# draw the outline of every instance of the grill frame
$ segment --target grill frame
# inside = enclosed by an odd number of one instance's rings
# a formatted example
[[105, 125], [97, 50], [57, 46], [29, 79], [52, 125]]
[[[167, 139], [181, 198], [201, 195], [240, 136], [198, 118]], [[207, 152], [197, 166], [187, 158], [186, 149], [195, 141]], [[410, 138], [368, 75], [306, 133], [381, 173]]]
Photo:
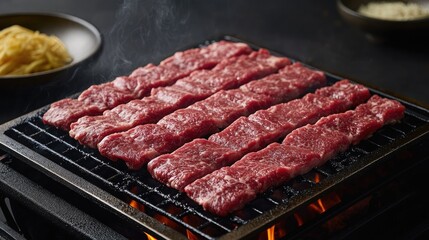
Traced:
[[[172, 228], [163, 224], [151, 216], [135, 209], [114, 194], [102, 188], [98, 184], [87, 179], [70, 170], [70, 165], [65, 167], [19, 142], [9, 136], [11, 131], [22, 124], [27, 124], [40, 117], [50, 106], [46, 106], [32, 112], [0, 126], [0, 148], [54, 180], [75, 192], [86, 199], [100, 204], [119, 219], [140, 230], [161, 238], [187, 239], [186, 237]], [[317, 184], [311, 184], [304, 178], [299, 177], [285, 184], [285, 189], [297, 181], [305, 181], [312, 186], [289, 197], [286, 203], [281, 203], [257, 216], [244, 221], [238, 228], [226, 231], [219, 239], [237, 239], [257, 233], [262, 229], [268, 227], [300, 206], [310, 203], [342, 182], [365, 171], [369, 167], [381, 163], [402, 149], [419, 142], [429, 136], [429, 110], [417, 105], [387, 94], [370, 86], [371, 93], [398, 100], [407, 107], [406, 116], [422, 120], [421, 126], [414, 129], [409, 133], [367, 154], [335, 174], [325, 178]], [[202, 214], [210, 219], [212, 215], [198, 209], [192, 210], [192, 203], [184, 202], [187, 209], [191, 205], [191, 214]], [[247, 43], [255, 49], [261, 48], [241, 39], [225, 36], [215, 40], [222, 39]], [[342, 78], [325, 72], [332, 83]], [[181, 200], [182, 196], [176, 196], [177, 192], [168, 190], [166, 192]], [[230, 217], [218, 218], [214, 221], [231, 221]], [[313, 171], [323, 174], [325, 165]], [[125, 167], [115, 163], [107, 163], [120, 169]], [[346, 153], [358, 151], [360, 147], [354, 147]], [[214, 238], [208, 235], [202, 237], [209, 239]], [[120, 192], [116, 194], [131, 194], [126, 192]], [[128, 176], [133, 179], [133, 172]], [[95, 150], [87, 150], [90, 154]], [[38, 151], [44, 151], [43, 146]], [[238, 223], [241, 219], [234, 219]], [[287, 54], [277, 54], [283, 56]], [[155, 187], [155, 191], [160, 190]], [[372, 142], [371, 138], [367, 141]]]

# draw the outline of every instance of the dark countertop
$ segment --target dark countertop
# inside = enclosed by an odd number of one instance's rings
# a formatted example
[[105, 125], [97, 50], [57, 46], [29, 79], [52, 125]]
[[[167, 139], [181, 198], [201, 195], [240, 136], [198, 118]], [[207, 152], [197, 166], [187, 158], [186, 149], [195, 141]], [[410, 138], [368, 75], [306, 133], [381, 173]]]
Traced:
[[[212, 1], [122, 0], [92, 0], [88, 1], [76, 0], [0, 0], [0, 14], [26, 12], [59, 12], [74, 15], [90, 22], [99, 29], [103, 37], [103, 47], [98, 57], [62, 78], [46, 84], [27, 88], [6, 89], [0, 86], [0, 124], [55, 101], [81, 91], [94, 84], [112, 80], [117, 76], [129, 74], [133, 69], [151, 62], [156, 63], [175, 52], [224, 35], [231, 35], [284, 54], [290, 57], [326, 71], [346, 77], [419, 102], [429, 107], [429, 54], [428, 39], [409, 39], [397, 42], [376, 43], [368, 41], [363, 33], [356, 29], [349, 27], [340, 17], [336, 10], [335, 0], [327, 1], [308, 0], [294, 1], [275, 0], [269, 1], [232, 1], [224, 0]], [[17, 183], [32, 187], [32, 183], [22, 182]], [[0, 168], [12, 172], [7, 166], [0, 165]], [[15, 178], [4, 178], [9, 180], [5, 186]], [[53, 196], [51, 201], [58, 201]], [[16, 179], [22, 177], [15, 174]], [[41, 190], [36, 184], [35, 188]]]
[[380, 88], [385, 91], [391, 92], [429, 105], [429, 49], [427, 39], [417, 40], [412, 38], [398, 42], [375, 43], [368, 41], [363, 33], [350, 27], [342, 20], [336, 10], [336, 1], [314, 1], [309, 0], [295, 1], [150, 1], [132, 0], [119, 1], [109, 0], [94, 0], [90, 1], [72, 0], [55, 1], [45, 0], [2, 0], [0, 4], [0, 14], [22, 12], [60, 12], [70, 14], [84, 19], [95, 25], [101, 31], [103, 38], [103, 48], [98, 58], [82, 66], [61, 79], [43, 85], [27, 88], [3, 89], [0, 94], [1, 110], [0, 119], [1, 123], [85, 89], [92, 84], [113, 80], [115, 76], [126, 75], [139, 66], [152, 62], [156, 63], [178, 50], [190, 47], [225, 34], [232, 35], [274, 50], [318, 68]]

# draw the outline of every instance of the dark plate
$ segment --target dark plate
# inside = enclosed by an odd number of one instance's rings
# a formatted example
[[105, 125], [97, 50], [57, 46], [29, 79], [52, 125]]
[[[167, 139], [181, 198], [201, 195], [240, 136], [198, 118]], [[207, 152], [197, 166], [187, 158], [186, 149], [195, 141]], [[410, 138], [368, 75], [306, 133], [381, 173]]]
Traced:
[[[404, 20], [400, 21], [379, 19], [370, 17], [363, 15], [358, 12], [359, 7], [370, 2], [394, 2], [399, 0], [337, 0], [337, 4], [338, 10], [343, 19], [351, 25], [358, 28], [368, 34], [369, 37], [386, 40], [387, 39], [409, 38], [413, 35], [418, 36], [420, 35], [427, 36], [429, 31], [429, 17], [421, 18], [413, 20]], [[401, 2], [416, 3], [425, 8], [429, 8], [429, 1], [425, 0], [406, 0]]]
[[58, 13], [17, 13], [13, 14], [0, 15], [0, 30], [13, 25], [18, 25], [50, 35], [56, 35], [65, 45], [73, 59], [71, 63], [59, 68], [47, 71], [24, 75], [16, 76], [0, 76], [0, 86], [11, 86], [32, 85], [44, 83], [54, 79], [58, 79], [66, 72], [71, 70], [84, 62], [91, 57], [94, 56], [101, 47], [102, 39], [100, 34], [96, 27], [84, 20], [70, 15]]

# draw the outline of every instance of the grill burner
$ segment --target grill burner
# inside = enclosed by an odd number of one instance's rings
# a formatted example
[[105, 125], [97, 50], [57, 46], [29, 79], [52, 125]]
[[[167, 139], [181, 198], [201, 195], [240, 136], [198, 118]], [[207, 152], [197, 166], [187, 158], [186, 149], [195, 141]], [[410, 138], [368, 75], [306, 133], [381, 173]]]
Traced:
[[[333, 190], [376, 165], [387, 164], [394, 161], [394, 156], [422, 141], [429, 133], [429, 111], [400, 100], [407, 108], [405, 117], [400, 123], [384, 127], [369, 139], [364, 141], [329, 161], [324, 165], [262, 194], [243, 209], [223, 218], [208, 213], [182, 193], [167, 187], [153, 179], [146, 170], [132, 172], [121, 162], [113, 162], [103, 157], [95, 150], [84, 147], [68, 136], [68, 133], [43, 124], [40, 117], [49, 107], [43, 108], [4, 125], [0, 128], [4, 134], [0, 136], [0, 146], [13, 155], [88, 200], [101, 204], [116, 217], [149, 234], [160, 237], [177, 239], [179, 235], [183, 238], [200, 238], [204, 239], [223, 238], [227, 239], [255, 235], [269, 227], [269, 231], [281, 237], [288, 233], [279, 233], [275, 226], [288, 223], [290, 217], [298, 225], [309, 221], [304, 219], [305, 214], [300, 214], [294, 210], [307, 206], [320, 213], [324, 213], [338, 207], [343, 199], [331, 194]], [[330, 84], [341, 79], [328, 74]], [[373, 89], [372, 93], [393, 98]]]

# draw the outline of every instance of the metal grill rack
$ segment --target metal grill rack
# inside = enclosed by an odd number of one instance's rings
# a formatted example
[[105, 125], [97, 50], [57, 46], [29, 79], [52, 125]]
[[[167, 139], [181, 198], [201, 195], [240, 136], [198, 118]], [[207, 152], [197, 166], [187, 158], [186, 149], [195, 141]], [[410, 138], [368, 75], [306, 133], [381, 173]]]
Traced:
[[234, 213], [230, 217], [221, 218], [206, 212], [198, 205], [181, 193], [162, 184], [153, 179], [145, 169], [137, 172], [130, 172], [122, 162], [113, 162], [103, 157], [95, 150], [82, 146], [65, 132], [43, 124], [40, 116], [36, 116], [7, 130], [4, 134], [43, 156], [102, 188], [128, 204], [135, 200], [134, 206], [159, 221], [180, 231], [190, 231], [197, 236], [209, 239], [216, 238], [226, 234], [280, 205], [287, 205], [292, 198], [319, 184], [313, 181], [314, 175], [318, 174], [322, 179], [331, 178], [362, 158], [368, 156], [399, 139], [403, 139], [418, 128], [428, 123], [428, 120], [408, 112], [401, 123], [384, 127], [370, 138], [353, 147], [346, 152], [341, 154], [322, 166], [281, 186], [271, 189], [254, 200], [243, 209]]
[[[41, 117], [48, 107], [43, 108], [8, 123], [0, 127], [0, 147], [6, 151], [83, 196], [105, 205], [107, 209], [117, 214], [119, 218], [129, 220], [137, 226], [154, 235], [169, 238], [186, 238], [188, 233], [204, 239], [225, 238], [234, 238], [238, 236], [245, 236], [268, 226], [301, 204], [307, 203], [346, 178], [415, 141], [419, 141], [429, 133], [429, 111], [398, 98], [407, 108], [404, 119], [399, 123], [383, 127], [370, 138], [353, 147], [321, 166], [280, 186], [268, 190], [242, 209], [226, 217], [219, 217], [205, 211], [184, 194], [165, 186], [152, 178], [146, 170], [131, 171], [121, 162], [113, 162], [103, 157], [95, 150], [82, 146], [75, 140], [69, 137], [67, 132], [43, 124]], [[328, 74], [330, 83], [337, 82], [340, 78]], [[372, 88], [372, 92], [386, 97], [394, 98]], [[314, 181], [314, 175], [320, 176], [320, 181]]]

